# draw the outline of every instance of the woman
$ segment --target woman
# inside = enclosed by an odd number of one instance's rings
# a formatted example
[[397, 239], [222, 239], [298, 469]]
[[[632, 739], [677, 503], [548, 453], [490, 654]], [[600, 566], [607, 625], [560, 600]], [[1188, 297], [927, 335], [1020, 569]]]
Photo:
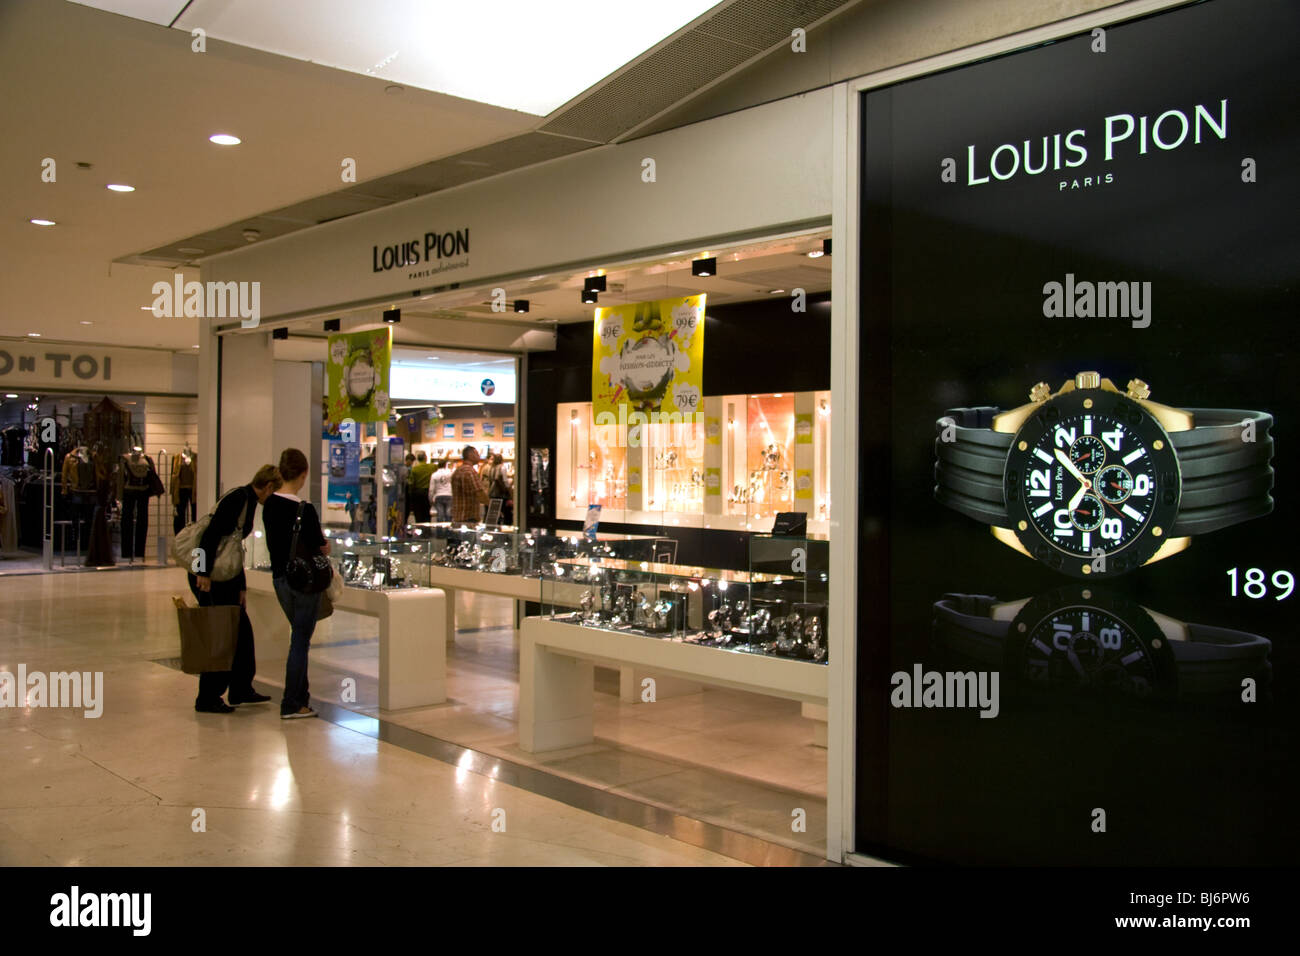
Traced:
[[433, 510], [433, 520], [440, 522], [449, 522], [451, 518], [452, 500], [451, 484], [453, 471], [450, 466], [449, 460], [445, 459], [438, 463], [438, 469], [430, 476], [429, 493], [430, 502]]
[[[189, 585], [200, 607], [219, 606], [240, 606], [239, 628], [231, 671], [199, 674], [199, 693], [195, 703], [196, 712], [231, 713], [235, 705], [266, 702], [271, 698], [256, 692], [251, 684], [256, 668], [253, 630], [246, 611], [246, 580], [242, 568], [238, 575], [229, 581], [217, 582], [205, 575], [188, 574]], [[221, 499], [199, 543], [204, 569], [214, 566], [221, 540], [236, 532], [244, 539], [252, 532], [257, 505], [264, 503], [282, 484], [278, 469], [268, 464], [259, 469], [250, 484], [232, 490]], [[222, 700], [222, 694], [228, 690], [228, 703]]]
[[281, 454], [278, 471], [283, 481], [282, 489], [268, 498], [263, 507], [263, 521], [271, 562], [274, 588], [279, 602], [291, 625], [291, 638], [281, 710], [281, 719], [309, 718], [318, 716], [309, 706], [308, 653], [322, 594], [300, 592], [290, 586], [286, 576], [294, 525], [301, 505], [302, 513], [297, 556], [309, 558], [316, 553], [329, 554], [330, 547], [323, 535], [316, 510], [310, 502], [304, 501], [298, 496], [308, 477], [308, 462], [302, 451], [290, 447]]
[[491, 456], [489, 465], [484, 470], [481, 475], [488, 490], [489, 498], [499, 498], [502, 502], [501, 520], [503, 524], [508, 526], [513, 524], [513, 493], [508, 477], [505, 472], [503, 458], [500, 453], [495, 453]]

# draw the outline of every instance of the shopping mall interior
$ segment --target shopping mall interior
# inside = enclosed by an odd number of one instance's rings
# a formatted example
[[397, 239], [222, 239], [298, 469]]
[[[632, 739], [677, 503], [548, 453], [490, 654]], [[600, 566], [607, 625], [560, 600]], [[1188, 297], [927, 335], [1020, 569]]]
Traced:
[[[1248, 35], [1285, 35], [1295, 9], [1265, 0], [668, 0], [473, 4], [473, 9], [391, 0], [0, 0], [5, 281], [0, 284], [0, 865], [133, 866], [881, 866], [1187, 862], [1158, 833], [1124, 851], [1089, 841], [1041, 808], [1069, 805], [1089, 784], [1018, 756], [1083, 713], [1027, 697], [1006, 673], [1000, 721], [899, 710], [889, 680], [953, 653], [1005, 670], [1034, 668], [1000, 650], [1036, 603], [1003, 601], [1062, 585], [1010, 518], [1015, 450], [992, 409], [1114, 385], [1087, 367], [1175, 404], [1270, 409], [1264, 387], [1178, 395], [1170, 355], [1152, 334], [1149, 373], [1102, 310], [1086, 344], [1016, 357], [1049, 328], [1044, 281], [1129, 267], [1139, 182], [1158, 162], [1208, 162], [1220, 139], [1260, 135], [1230, 160], [1265, 154], [1266, 137], [1235, 86], [1152, 85], [1129, 110], [1141, 115], [1142, 152], [1105, 110], [1050, 79], [1077, 70], [1109, 35], [1113, 80], [1123, 90], [1156, 72], [1123, 50], [1123, 37], [1184, 63], [1189, 45], [1225, 17]], [[1271, 512], [1273, 447], [1263, 418], [1234, 522]], [[1155, 279], [1157, 310], [1195, 308], [1195, 256], [1128, 270]], [[1147, 689], [1183, 665], [1148, 648], [1107, 666]], [[1209, 844], [1214, 860], [1259, 862], [1280, 850], [1252, 837]], [[1156, 585], [1129, 597], [1147, 607], [1202, 585]], [[1000, 774], [1038, 774], [1038, 809]], [[1132, 453], [1123, 458], [1124, 496], [1147, 494]], [[1160, 788], [1200, 787], [1189, 777], [1153, 769]], [[1092, 239], [1114, 214], [1123, 249]], [[1147, 798], [1121, 786], [1114, 820]], [[1222, 722], [1210, 733], [1211, 749], [1234, 746]], [[1272, 617], [1232, 630], [1271, 635]], [[1054, 452], [1082, 483], [1075, 503], [1095, 486]]]

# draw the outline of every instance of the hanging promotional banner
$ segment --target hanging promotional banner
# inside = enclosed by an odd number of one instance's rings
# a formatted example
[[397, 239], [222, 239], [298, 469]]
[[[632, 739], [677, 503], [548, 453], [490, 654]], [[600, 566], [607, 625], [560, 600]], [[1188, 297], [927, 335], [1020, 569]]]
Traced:
[[329, 420], [333, 425], [349, 418], [358, 422], [379, 422], [387, 420], [390, 410], [390, 371], [392, 351], [392, 328], [330, 335], [328, 341], [327, 379]]
[[593, 415], [608, 413], [624, 419], [631, 412], [691, 415], [702, 412], [702, 376], [705, 294], [668, 299], [597, 309], [594, 323], [592, 381]]

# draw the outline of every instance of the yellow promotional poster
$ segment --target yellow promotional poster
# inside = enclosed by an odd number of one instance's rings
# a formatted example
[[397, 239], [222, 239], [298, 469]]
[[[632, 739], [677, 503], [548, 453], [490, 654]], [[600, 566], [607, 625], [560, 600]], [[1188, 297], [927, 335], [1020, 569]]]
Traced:
[[608, 413], [623, 419], [632, 412], [690, 415], [702, 413], [702, 370], [705, 306], [705, 294], [597, 309], [594, 325], [592, 379], [593, 415]]

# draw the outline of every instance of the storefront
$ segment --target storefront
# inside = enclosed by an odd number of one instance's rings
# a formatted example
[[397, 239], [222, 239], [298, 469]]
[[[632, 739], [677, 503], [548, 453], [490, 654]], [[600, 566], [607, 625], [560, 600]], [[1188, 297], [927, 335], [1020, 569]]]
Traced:
[[[331, 646], [364, 647], [372, 625], [335, 616], [312, 665], [355, 678], [362, 711], [388, 700], [419, 700], [431, 707], [384, 717], [546, 766], [561, 743], [521, 701], [541, 701], [556, 688], [514, 659], [572, 635], [609, 637], [595, 668], [569, 649], [593, 713], [591, 727], [567, 726], [619, 757], [662, 766], [672, 792], [655, 796], [649, 782], [637, 798], [818, 855], [826, 853], [826, 688], [835, 660], [826, 653], [827, 538], [834, 535], [831, 496], [829, 145], [831, 95], [821, 92], [430, 196], [204, 262], [205, 281], [262, 280], [262, 326], [211, 328], [202, 373], [220, 382], [221, 400], [211, 402], [213, 456], [225, 487], [274, 457], [300, 427], [281, 420], [335, 400], [320, 369], [329, 335], [392, 334], [393, 353], [383, 422], [358, 421], [362, 459], [375, 443], [375, 474], [397, 469], [408, 452], [433, 458], [473, 443], [513, 457], [518, 529], [437, 532], [396, 542], [370, 538], [337, 507], [328, 477], [321, 494], [346, 580], [358, 589], [395, 593], [415, 585], [446, 593], [447, 679], [492, 684], [460, 695], [462, 724], [444, 726], [436, 677], [412, 698], [394, 686], [398, 636], [389, 631], [373, 667]], [[602, 327], [609, 354], [671, 355], [630, 405], [629, 377], [610, 381], [613, 424], [596, 407]], [[506, 357], [519, 373], [437, 383], [428, 364], [454, 361], [457, 348]], [[372, 251], [392, 245], [391, 236], [459, 235], [460, 243], [417, 243], [403, 254], [406, 267], [376, 270]], [[810, 136], [775, 162], [765, 144], [772, 124], [804, 127]], [[659, 410], [667, 372], [676, 421], [628, 429], [627, 414]], [[590, 577], [592, 559], [631, 562], [614, 583]], [[641, 160], [649, 150], [662, 170], [690, 168], [693, 173], [643, 181]], [[575, 207], [592, 213], [589, 229], [554, 230]], [[699, 788], [728, 797], [709, 812], [691, 808]], [[703, 726], [680, 729], [681, 707], [713, 713]], [[600, 789], [618, 784], [587, 766], [571, 775]], [[770, 537], [779, 512], [797, 516], [787, 538]], [[275, 379], [298, 374], [302, 388], [277, 390]], [[791, 827], [791, 794], [807, 822]], [[715, 758], [732, 755], [730, 774]]]
[[177, 526], [193, 514], [197, 453], [196, 356], [168, 351], [43, 343], [32, 339], [0, 342], [0, 526], [0, 574], [166, 563], [166, 548]]

